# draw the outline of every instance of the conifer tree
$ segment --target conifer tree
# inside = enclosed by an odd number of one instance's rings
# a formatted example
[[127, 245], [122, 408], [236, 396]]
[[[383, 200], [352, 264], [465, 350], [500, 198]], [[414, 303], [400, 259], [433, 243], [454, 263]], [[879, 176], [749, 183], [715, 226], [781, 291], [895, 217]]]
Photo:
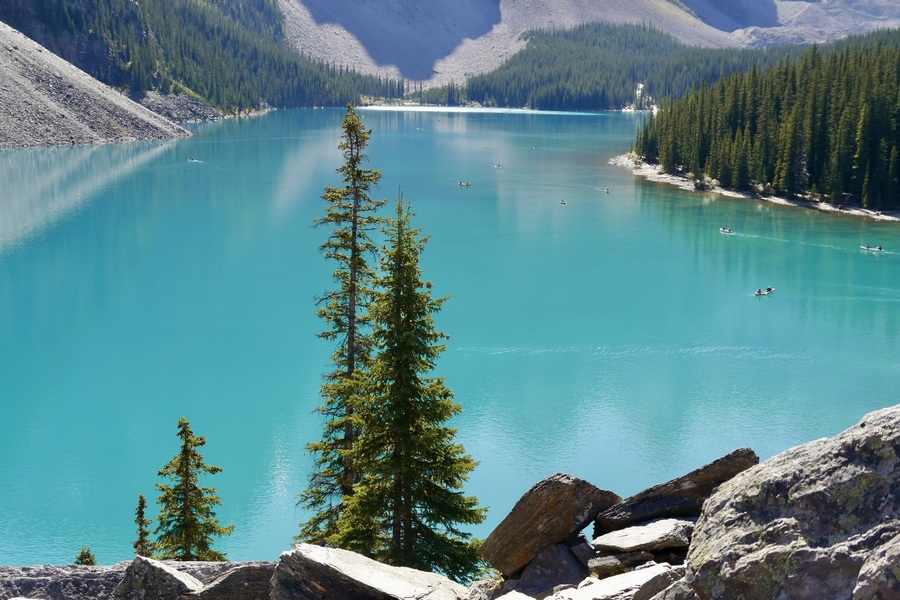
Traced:
[[207, 443], [204, 436], [195, 436], [187, 419], [182, 417], [178, 424], [178, 436], [182, 441], [181, 449], [157, 475], [172, 480], [172, 484], [156, 484], [160, 495], [157, 501], [161, 508], [155, 533], [157, 537], [156, 547], [159, 559], [215, 561], [226, 560], [225, 554], [210, 548], [215, 537], [231, 535], [234, 525], [221, 526], [213, 508], [222, 503], [214, 487], [200, 487], [199, 476], [204, 473], [212, 475], [220, 472], [222, 468], [205, 464], [198, 449]]
[[155, 545], [149, 536], [149, 527], [153, 521], [145, 518], [145, 514], [147, 503], [145, 496], [140, 494], [136, 514], [135, 522], [137, 526], [137, 538], [133, 543], [133, 545], [136, 555], [146, 557], [151, 557], [153, 553]]
[[75, 560], [74, 564], [87, 566], [91, 566], [96, 565], [96, 558], [90, 548], [83, 545], [80, 551]]
[[323, 197], [326, 203], [325, 215], [315, 218], [315, 226], [332, 226], [332, 232], [320, 249], [327, 259], [336, 263], [333, 275], [336, 287], [319, 299], [318, 316], [325, 321], [327, 329], [318, 334], [320, 338], [338, 343], [332, 357], [333, 370], [326, 375], [321, 391], [324, 401], [318, 410], [325, 418], [323, 438], [306, 447], [315, 456], [314, 471], [310, 477], [309, 486], [301, 495], [298, 503], [314, 514], [301, 527], [297, 540], [321, 544], [336, 532], [336, 522], [345, 498], [351, 496], [359, 475], [349, 456], [358, 433], [354, 412], [362, 394], [365, 378], [371, 362], [372, 342], [367, 311], [375, 273], [366, 259], [378, 249], [370, 236], [382, 222], [375, 213], [386, 201], [369, 196], [381, 177], [381, 171], [364, 168], [367, 158], [365, 150], [372, 131], [364, 127], [353, 106], [348, 105], [342, 128], [342, 141], [339, 145], [345, 163], [337, 169], [344, 183], [344, 187], [326, 187]]
[[382, 273], [371, 309], [378, 352], [372, 368], [366, 401], [359, 405], [360, 436], [350, 455], [361, 475], [353, 496], [346, 499], [337, 534], [329, 542], [391, 564], [438, 571], [455, 580], [466, 580], [480, 573], [481, 563], [469, 534], [459, 529], [461, 524], [478, 524], [486, 518], [475, 497], [465, 496], [460, 490], [476, 463], [454, 439], [457, 430], [447, 427], [445, 422], [462, 410], [441, 377], [428, 376], [445, 347], [441, 340], [447, 337], [436, 329], [433, 317], [447, 298], [433, 298], [431, 281], [423, 281], [419, 258], [428, 240], [412, 227], [410, 207], [399, 199], [395, 218], [384, 229], [387, 242], [382, 251]]

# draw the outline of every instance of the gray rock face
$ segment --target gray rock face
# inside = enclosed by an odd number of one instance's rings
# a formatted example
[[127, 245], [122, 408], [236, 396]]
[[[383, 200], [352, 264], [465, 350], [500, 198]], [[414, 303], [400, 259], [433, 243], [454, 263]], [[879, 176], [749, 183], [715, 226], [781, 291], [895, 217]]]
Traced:
[[198, 591], [189, 593], [181, 596], [180, 600], [269, 600], [271, 591], [271, 581], [276, 564], [267, 562], [256, 562], [254, 563], [241, 563], [226, 571], [217, 578]]
[[193, 592], [199, 592], [203, 586], [202, 582], [189, 574], [181, 572], [162, 562], [148, 558], [137, 556], [126, 571], [123, 579], [116, 589], [113, 598], [117, 600], [130, 600], [135, 597], [144, 600], [178, 600], [182, 594]]
[[900, 599], [900, 536], [896, 536], [890, 541], [871, 554], [862, 567], [858, 577], [856, 586], [853, 591], [852, 600], [880, 599], [884, 600], [893, 599]]
[[0, 567], [0, 598], [11, 598], [20, 597], [47, 600], [63, 600], [109, 598], [123, 577], [128, 563], [124, 562], [105, 567], [72, 565], [73, 566], [58, 566], [48, 565], [21, 567]]
[[506, 589], [513, 589], [529, 595], [534, 595], [551, 590], [558, 585], [574, 585], [580, 583], [588, 574], [587, 568], [573, 553], [565, 544], [558, 544], [547, 548], [542, 549], [537, 556], [523, 571], [520, 578], [509, 582]]
[[578, 533], [602, 511], [621, 501], [620, 497], [612, 492], [601, 489], [579, 478], [563, 474], [556, 474], [536, 484], [519, 500], [510, 513], [485, 540], [479, 552], [490, 564], [507, 577], [515, 577], [543, 549], [564, 541]]
[[853, 593], [859, 576], [861, 586], [896, 586], [896, 566], [884, 568], [880, 557], [895, 557], [900, 524], [900, 405], [868, 414], [861, 422], [831, 439], [819, 440], [798, 446], [740, 474], [722, 485], [706, 503], [696, 527], [688, 556], [688, 579], [700, 599], [843, 598], [879, 597]]
[[282, 553], [280, 562], [276, 566], [272, 582], [272, 600], [425, 600], [465, 600], [468, 596], [468, 589], [439, 575], [402, 567], [387, 566], [349, 551], [300, 543], [294, 550]]
[[759, 463], [759, 459], [755, 452], [748, 448], [740, 448], [708, 464], [685, 475], [647, 489], [602, 512], [595, 521], [595, 536], [638, 523], [664, 517], [699, 517], [703, 503], [719, 485], [745, 470]]

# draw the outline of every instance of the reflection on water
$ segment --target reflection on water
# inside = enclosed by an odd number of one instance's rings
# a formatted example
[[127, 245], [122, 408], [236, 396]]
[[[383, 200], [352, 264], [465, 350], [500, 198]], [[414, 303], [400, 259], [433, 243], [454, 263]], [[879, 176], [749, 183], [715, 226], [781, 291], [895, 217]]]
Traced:
[[174, 142], [165, 142], [95, 145], [73, 148], [43, 148], [0, 151], [0, 179], [4, 184], [4, 194], [0, 204], [0, 254], [69, 214], [79, 206], [115, 181], [127, 176], [164, 153]]

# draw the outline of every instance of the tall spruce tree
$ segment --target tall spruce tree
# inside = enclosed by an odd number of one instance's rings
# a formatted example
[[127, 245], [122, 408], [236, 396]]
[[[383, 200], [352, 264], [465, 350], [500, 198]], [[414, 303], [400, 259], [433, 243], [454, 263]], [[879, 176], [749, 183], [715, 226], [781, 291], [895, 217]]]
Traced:
[[354, 415], [356, 405], [360, 402], [371, 359], [373, 345], [367, 310], [375, 275], [367, 259], [378, 249], [371, 237], [383, 220], [375, 214], [386, 200], [372, 198], [370, 194], [381, 178], [381, 171], [364, 168], [367, 158], [365, 150], [372, 131], [364, 127], [353, 106], [348, 105], [342, 128], [342, 141], [339, 145], [345, 163], [337, 169], [344, 183], [344, 187], [326, 187], [323, 197], [326, 203], [325, 215], [315, 219], [315, 226], [332, 226], [331, 234], [320, 249], [327, 259], [337, 264], [332, 276], [337, 286], [319, 299], [318, 316], [325, 321], [327, 329], [318, 334], [320, 338], [337, 343], [332, 359], [334, 369], [326, 375], [321, 391], [324, 401], [318, 410], [326, 418], [322, 440], [307, 445], [307, 450], [315, 456], [314, 469], [307, 489], [300, 494], [299, 504], [313, 513], [310, 519], [300, 525], [301, 530], [296, 539], [322, 545], [337, 532], [336, 525], [344, 499], [352, 495], [360, 472], [349, 456], [359, 432]]
[[328, 540], [335, 545], [354, 550], [386, 563], [440, 572], [458, 581], [470, 579], [482, 570], [476, 545], [459, 526], [483, 522], [486, 513], [475, 497], [466, 496], [460, 491], [476, 463], [454, 439], [457, 430], [447, 427], [445, 422], [462, 410], [442, 378], [429, 376], [445, 346], [441, 340], [447, 337], [436, 329], [433, 317], [447, 298], [433, 298], [431, 281], [423, 281], [419, 258], [428, 240], [412, 227], [410, 207], [399, 199], [395, 218], [384, 229], [387, 241], [382, 253], [381, 276], [371, 309], [378, 353], [373, 363], [366, 400], [358, 406], [359, 437], [350, 455], [361, 477], [338, 522], [339, 533]]
[[153, 521], [145, 517], [147, 502], [145, 496], [141, 494], [139, 500], [136, 512], [135, 524], [137, 525], [137, 538], [133, 543], [133, 545], [136, 555], [146, 557], [151, 557], [154, 551], [154, 543], [149, 536], [149, 527]]
[[182, 417], [178, 424], [178, 436], [182, 441], [181, 449], [157, 475], [172, 480], [172, 484], [155, 484], [160, 494], [157, 501], [161, 508], [155, 533], [157, 537], [156, 548], [159, 559], [214, 561], [226, 560], [225, 555], [211, 548], [215, 537], [231, 535], [234, 525], [221, 526], [213, 508], [222, 503], [214, 487], [200, 487], [199, 476], [203, 473], [212, 475], [220, 472], [222, 468], [205, 464], [198, 449], [207, 443], [204, 436], [195, 436], [187, 419]]

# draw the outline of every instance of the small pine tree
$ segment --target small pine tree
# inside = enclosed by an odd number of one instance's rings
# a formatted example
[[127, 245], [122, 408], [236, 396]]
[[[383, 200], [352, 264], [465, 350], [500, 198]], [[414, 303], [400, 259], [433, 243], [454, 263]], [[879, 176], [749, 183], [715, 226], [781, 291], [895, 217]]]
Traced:
[[153, 522], [145, 517], [145, 513], [147, 505], [146, 499], [144, 495], [139, 495], [139, 500], [136, 512], [135, 522], [137, 526], [137, 538], [133, 543], [133, 545], [136, 555], [144, 557], [151, 557], [154, 551], [155, 545], [149, 536], [149, 526]]
[[411, 226], [411, 209], [399, 199], [396, 216], [384, 230], [388, 242], [383, 251], [382, 274], [371, 310], [379, 351], [372, 368], [366, 401], [359, 406], [360, 436], [350, 455], [362, 475], [353, 495], [345, 500], [345, 509], [338, 523], [339, 532], [329, 542], [390, 564], [437, 571], [457, 581], [469, 580], [483, 571], [483, 563], [477, 553], [477, 546], [458, 525], [482, 523], [486, 510], [478, 507], [477, 498], [463, 495], [461, 488], [477, 464], [454, 439], [456, 431], [444, 423], [462, 410], [441, 377], [428, 376], [445, 347], [441, 340], [447, 336], [436, 330], [433, 316], [447, 299], [432, 297], [432, 282], [422, 280], [419, 259], [428, 239]]
[[194, 436], [188, 421], [182, 417], [178, 425], [182, 445], [179, 452], [157, 475], [173, 480], [172, 484], [155, 484], [160, 494], [157, 501], [161, 508], [155, 533], [157, 537], [156, 547], [159, 559], [215, 561], [227, 560], [224, 554], [210, 548], [214, 537], [231, 535], [234, 525], [221, 526], [212, 507], [222, 503], [214, 487], [199, 487], [199, 477], [200, 473], [215, 474], [221, 471], [220, 467], [206, 465], [198, 449], [206, 443], [204, 436]]
[[75, 560], [74, 564], [81, 565], [91, 566], [96, 565], [96, 558], [89, 547], [82, 546], [80, 551]]

